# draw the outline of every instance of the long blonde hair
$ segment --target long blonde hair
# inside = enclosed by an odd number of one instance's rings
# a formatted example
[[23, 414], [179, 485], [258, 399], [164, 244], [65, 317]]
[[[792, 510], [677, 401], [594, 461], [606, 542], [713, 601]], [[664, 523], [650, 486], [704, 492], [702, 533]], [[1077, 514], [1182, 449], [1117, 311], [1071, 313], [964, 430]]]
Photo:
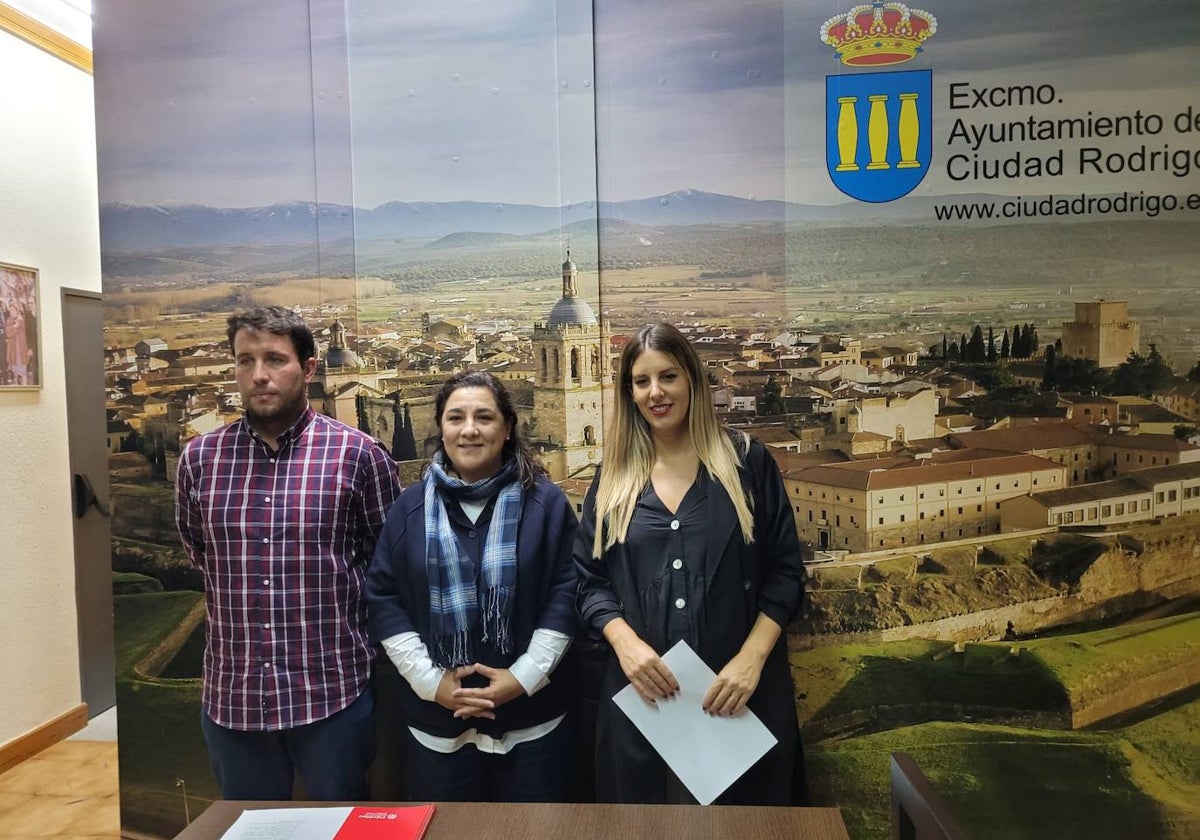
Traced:
[[[689, 382], [690, 394], [687, 421], [692, 444], [699, 459], [711, 477], [722, 486], [734, 505], [744, 540], [749, 544], [754, 540], [752, 504], [742, 485], [738, 471], [740, 456], [731, 437], [718, 421], [713, 403], [712, 391], [698, 355], [684, 336], [672, 324], [661, 322], [641, 328], [625, 346], [620, 359], [616, 383], [617, 397], [610, 427], [605, 434], [605, 455], [595, 499], [597, 525], [593, 545], [593, 556], [599, 557], [603, 550], [626, 540], [629, 526], [637, 500], [649, 478], [655, 459], [655, 449], [648, 425], [632, 400], [632, 366], [647, 349], [664, 353], [683, 369]], [[743, 451], [748, 447], [748, 437], [738, 432]]]

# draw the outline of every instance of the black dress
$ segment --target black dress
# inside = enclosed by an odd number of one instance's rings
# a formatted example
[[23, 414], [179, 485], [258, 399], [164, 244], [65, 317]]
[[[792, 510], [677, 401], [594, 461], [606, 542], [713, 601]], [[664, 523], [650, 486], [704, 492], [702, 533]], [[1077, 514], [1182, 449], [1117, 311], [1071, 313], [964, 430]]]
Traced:
[[701, 633], [703, 629], [705, 592], [704, 559], [706, 548], [706, 510], [710, 478], [702, 469], [673, 515], [658, 497], [651, 483], [647, 483], [631, 518], [630, 531], [638, 536], [629, 545], [634, 584], [647, 633], [644, 640], [658, 651], [664, 652], [682, 640], [696, 650], [702, 649]]
[[[779, 469], [761, 445], [751, 442], [741, 473], [754, 505], [755, 541], [748, 545], [742, 537], [733, 505], [723, 487], [702, 469], [672, 516], [649, 485], [642, 493], [632, 517], [627, 541], [607, 549], [599, 560], [591, 556], [598, 476], [586, 498], [574, 558], [581, 575], [579, 605], [585, 624], [597, 634], [614, 618], [623, 617], [637, 634], [660, 655], [682, 638], [718, 673], [740, 649], [761, 611], [785, 628], [801, 608], [805, 579], [794, 522]], [[750, 706], [779, 742], [713, 804], [803, 804], [805, 799], [801, 747], [785, 639], [783, 634], [767, 658]], [[656, 803], [673, 801], [678, 784], [662, 759], [610, 699], [629, 683], [610, 647], [605, 664], [597, 720], [596, 790], [598, 802]]]

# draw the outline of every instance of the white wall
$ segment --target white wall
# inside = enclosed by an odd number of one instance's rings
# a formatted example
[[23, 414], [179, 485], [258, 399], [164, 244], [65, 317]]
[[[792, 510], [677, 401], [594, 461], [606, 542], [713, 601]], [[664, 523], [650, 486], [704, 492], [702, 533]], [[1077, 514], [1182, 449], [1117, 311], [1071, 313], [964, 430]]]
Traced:
[[0, 34], [0, 261], [34, 267], [40, 270], [41, 340], [44, 388], [40, 391], [0, 393], [0, 619], [0, 744], [26, 733], [81, 702], [79, 675], [60, 300], [61, 287], [101, 291], [93, 92], [91, 76], [5, 32]]

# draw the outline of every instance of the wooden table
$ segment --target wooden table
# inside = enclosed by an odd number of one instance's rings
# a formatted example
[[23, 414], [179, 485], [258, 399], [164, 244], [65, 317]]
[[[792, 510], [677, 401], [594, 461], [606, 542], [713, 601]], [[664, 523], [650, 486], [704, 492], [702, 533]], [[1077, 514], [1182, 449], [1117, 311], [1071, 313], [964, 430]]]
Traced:
[[[731, 806], [474, 803], [440, 803], [425, 836], [427, 840], [621, 840], [785, 840], [850, 840], [837, 808], [786, 808]], [[217, 801], [179, 835], [175, 840], [217, 840], [245, 809], [288, 807], [317, 807], [334, 803]], [[361, 803], [365, 805], [400, 804], [407, 803]]]

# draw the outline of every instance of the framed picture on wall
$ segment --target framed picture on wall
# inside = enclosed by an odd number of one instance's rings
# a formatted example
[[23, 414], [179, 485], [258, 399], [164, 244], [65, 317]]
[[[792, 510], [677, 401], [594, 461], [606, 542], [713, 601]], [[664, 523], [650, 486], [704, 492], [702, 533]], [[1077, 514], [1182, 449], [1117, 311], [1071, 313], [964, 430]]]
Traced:
[[41, 367], [38, 270], [0, 262], [0, 390], [37, 389], [43, 386]]

